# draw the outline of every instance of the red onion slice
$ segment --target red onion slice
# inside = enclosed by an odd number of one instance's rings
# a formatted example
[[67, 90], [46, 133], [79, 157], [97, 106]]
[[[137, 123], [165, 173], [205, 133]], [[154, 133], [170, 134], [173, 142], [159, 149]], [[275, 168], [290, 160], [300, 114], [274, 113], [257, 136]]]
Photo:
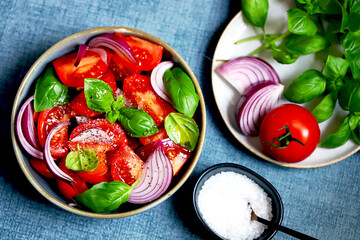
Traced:
[[128, 202], [138, 204], [142, 204], [150, 202], [156, 199], [166, 192], [172, 180], [173, 174], [172, 166], [170, 161], [163, 150], [162, 147], [158, 147], [149, 157], [143, 166], [143, 170], [139, 178], [139, 182], [135, 186], [132, 191], [129, 197]]
[[91, 48], [88, 50], [99, 54], [102, 60], [105, 64], [108, 64], [108, 54], [105, 49], [101, 48], [97, 48], [93, 47], [95, 48]]
[[90, 120], [90, 119], [84, 116], [75, 116], [76, 121], [78, 125], [80, 125]]
[[87, 51], [88, 47], [88, 46], [84, 44], [80, 44], [79, 47], [75, 63], [75, 65], [74, 63], [75, 67], [77, 67], [84, 56], [86, 51]]
[[170, 96], [169, 98], [169, 94], [164, 85], [163, 78], [165, 71], [173, 67], [174, 63], [171, 61], [164, 61], [159, 64], [152, 70], [151, 75], [151, 83], [152, 87], [154, 90], [161, 98], [170, 103], [172, 102]]
[[268, 83], [261, 84], [250, 89], [246, 94], [242, 96], [237, 107], [236, 115], [236, 119], [239, 126], [242, 132], [247, 136], [258, 136], [259, 132], [260, 125], [262, 120], [269, 111], [273, 108], [275, 104], [279, 99], [282, 93], [284, 86], [280, 84], [270, 82], [266, 82]]
[[[38, 159], [43, 159], [43, 154], [40, 146], [37, 139], [35, 126], [33, 118], [33, 109], [31, 103], [35, 96], [32, 96], [28, 99], [27, 99], [20, 109], [17, 118], [16, 126], [16, 130], [18, 137], [20, 143], [27, 153], [34, 157]], [[24, 115], [25, 112], [25, 117]]]
[[127, 42], [114, 34], [106, 33], [105, 33], [91, 39], [88, 45], [91, 47], [105, 47], [110, 49], [115, 52], [115, 53], [121, 57], [124, 57], [130, 62], [136, 63], [135, 55], [134, 54]]
[[244, 57], [240, 57], [229, 61], [221, 65], [217, 70], [218, 74], [230, 83], [240, 94], [244, 94], [248, 89], [257, 85], [263, 83], [267, 82], [280, 83], [280, 80], [275, 70], [268, 63], [261, 59], [256, 57], [251, 57], [248, 56]]
[[51, 156], [50, 149], [50, 145], [51, 139], [55, 134], [56, 132], [60, 130], [64, 127], [70, 125], [70, 122], [62, 122], [57, 125], [51, 130], [46, 138], [44, 146], [44, 157], [45, 163], [50, 172], [54, 175], [59, 179], [69, 183], [74, 182], [74, 181], [69, 175], [65, 173], [59, 168], [55, 162], [55, 159]]
[[107, 145], [108, 145], [112, 144], [112, 140], [106, 132], [100, 129], [94, 129], [96, 128], [92, 129], [88, 129], [82, 132], [72, 139], [70, 142], [74, 142], [89, 143], [94, 142], [99, 143], [103, 143]]

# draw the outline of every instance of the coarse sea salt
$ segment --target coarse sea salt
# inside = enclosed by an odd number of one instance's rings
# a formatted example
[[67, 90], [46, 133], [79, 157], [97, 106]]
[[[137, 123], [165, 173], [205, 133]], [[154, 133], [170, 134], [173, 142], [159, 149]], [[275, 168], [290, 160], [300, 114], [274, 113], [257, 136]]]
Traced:
[[251, 209], [248, 203], [250, 203], [252, 208], [256, 215], [268, 220], [272, 220], [272, 203], [266, 192], [255, 182], [244, 175], [229, 171], [225, 171], [215, 175], [206, 180], [199, 193], [197, 201], [200, 213], [207, 224], [216, 234], [226, 239], [241, 239], [248, 240], [258, 238], [265, 230], [266, 226], [256, 221], [251, 221]]

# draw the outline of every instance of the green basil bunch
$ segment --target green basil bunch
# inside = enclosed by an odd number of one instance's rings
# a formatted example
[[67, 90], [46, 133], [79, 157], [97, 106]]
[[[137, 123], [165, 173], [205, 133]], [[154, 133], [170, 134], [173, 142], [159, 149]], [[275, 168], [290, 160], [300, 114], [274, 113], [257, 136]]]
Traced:
[[37, 79], [37, 82], [35, 87], [34, 102], [34, 108], [35, 112], [40, 112], [51, 108], [60, 105], [62, 105], [69, 102], [68, 87], [61, 83], [58, 79], [55, 71], [52, 67], [48, 67], [43, 75]]
[[108, 121], [112, 123], [119, 121], [124, 128], [131, 136], [136, 137], [147, 137], [159, 131], [154, 121], [151, 116], [142, 110], [135, 108], [124, 108], [125, 102], [123, 96], [121, 95], [115, 100], [113, 96], [113, 91], [111, 87], [106, 83], [98, 79], [85, 79], [84, 84], [84, 88], [85, 96], [89, 109], [98, 112], [104, 113]]

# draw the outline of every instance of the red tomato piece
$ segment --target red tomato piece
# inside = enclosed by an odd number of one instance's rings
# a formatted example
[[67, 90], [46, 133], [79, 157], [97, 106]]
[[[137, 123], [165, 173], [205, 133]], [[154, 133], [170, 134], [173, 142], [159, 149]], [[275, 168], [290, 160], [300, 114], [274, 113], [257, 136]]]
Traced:
[[135, 74], [139, 74], [142, 72], [141, 71], [138, 64], [130, 62], [124, 58], [114, 54], [112, 54], [112, 57], [109, 66], [110, 71], [112, 71], [116, 81], [118, 81], [122, 80], [126, 77]]
[[149, 71], [153, 69], [161, 62], [163, 53], [163, 47], [159, 45], [140, 38], [133, 36], [126, 36], [120, 33], [116, 33], [114, 34], [120, 37], [128, 43], [131, 49], [134, 53], [136, 59], [139, 65], [141, 71]]
[[[69, 148], [71, 151], [75, 151], [79, 149], [83, 149], [87, 148], [93, 150], [97, 154], [99, 161], [98, 167], [92, 171], [86, 171], [79, 173], [79, 176], [87, 182], [92, 184], [96, 184], [105, 181], [109, 181], [112, 179], [107, 175], [108, 167], [106, 152], [113, 150], [124, 144], [127, 144], [127, 139], [125, 134], [119, 124], [115, 123], [112, 124], [105, 119], [96, 119], [84, 123], [75, 128], [72, 132], [69, 139]], [[90, 140], [91, 136], [84, 135], [83, 140], [76, 140], [76, 137], [81, 134], [85, 134], [92, 130], [101, 130], [106, 133], [109, 137], [111, 141], [105, 141], [97, 137]]]
[[59, 168], [65, 173], [69, 175], [75, 181], [71, 183], [71, 185], [68, 183], [58, 179], [57, 182], [58, 187], [60, 191], [63, 195], [66, 198], [70, 200], [75, 196], [84, 193], [88, 188], [86, 182], [79, 177], [77, 173], [77, 172], [70, 170], [65, 166], [65, 158], [62, 158], [59, 164]]
[[[319, 142], [320, 134], [319, 126], [315, 118], [307, 109], [295, 104], [284, 104], [270, 111], [264, 118], [260, 127], [260, 140], [265, 152], [276, 159], [280, 161], [292, 163], [301, 161], [308, 157], [316, 148]], [[285, 134], [288, 136], [285, 139]]]
[[123, 84], [123, 94], [126, 99], [128, 99], [131, 104], [143, 110], [149, 114], [154, 120], [157, 126], [161, 125], [168, 114], [175, 111], [172, 106], [163, 100], [156, 94], [151, 86], [150, 78], [148, 76], [140, 75], [131, 75], [133, 76], [126, 77]]
[[[97, 78], [102, 75], [107, 71], [108, 67], [108, 63], [104, 62], [101, 57], [100, 54], [89, 49], [85, 52], [84, 56], [77, 67], [75, 65], [77, 54], [76, 52], [61, 57], [52, 62], [56, 72], [63, 84], [69, 87], [83, 87], [85, 78]], [[108, 53], [108, 60], [110, 56]]]
[[[97, 168], [96, 169], [92, 171], [88, 171], [78, 172], [78, 175], [86, 182], [92, 184], [97, 184], [101, 182], [109, 182], [111, 181], [111, 177], [109, 174], [108, 169], [108, 165], [106, 155], [106, 153], [102, 152], [94, 151], [97, 155], [99, 160], [99, 164]], [[91, 150], [91, 146], [85, 146], [83, 147], [90, 148]]]
[[[89, 118], [93, 118], [98, 117], [102, 115], [103, 114], [89, 109], [87, 105], [85, 95], [83, 91], [82, 90], [69, 104], [75, 115], [80, 116], [84, 116]], [[103, 75], [98, 78], [109, 84], [113, 91], [114, 96], [115, 96], [115, 92], [117, 89], [117, 87], [115, 79], [110, 70]]]
[[43, 176], [48, 178], [55, 179], [56, 177], [50, 172], [46, 166], [45, 162], [43, 160], [35, 159], [37, 158], [33, 158], [29, 160], [29, 161], [32, 167], [39, 173]]
[[146, 137], [139, 137], [140, 142], [144, 145], [145, 145], [158, 141], [168, 138], [169, 138], [164, 127], [160, 127], [158, 132], [150, 136]]
[[[80, 125], [75, 128], [74, 129], [71, 134], [69, 138], [69, 146], [70, 150], [75, 150], [77, 149], [77, 145], [82, 143], [72, 141], [73, 139], [81, 133], [85, 132], [87, 130], [94, 129], [98, 129], [103, 131], [109, 136], [111, 140], [111, 141], [110, 145], [109, 143], [94, 142], [95, 145], [99, 145], [99, 148], [103, 148], [102, 144], [108, 145], [107, 147], [107, 151], [113, 150], [119, 147], [124, 144], [127, 144], [128, 141], [124, 131], [119, 124], [115, 123], [111, 123], [106, 119], [94, 119], [96, 120], [91, 120]], [[89, 142], [84, 143], [89, 145]]]
[[[43, 147], [45, 143], [47, 137], [49, 133], [54, 127], [60, 123], [65, 122], [70, 120], [70, 116], [71, 110], [67, 105], [63, 105], [55, 107], [50, 109], [40, 112], [38, 119], [37, 131], [40, 145]], [[51, 140], [50, 145], [50, 149], [51, 155], [55, 158], [60, 158], [66, 156], [68, 150], [67, 146], [68, 134], [68, 126], [66, 126], [60, 130], [56, 133]]]
[[[189, 159], [191, 155], [191, 151], [179, 145], [172, 141], [169, 141], [164, 147], [164, 151], [165, 153], [168, 157], [173, 167], [173, 174], [176, 175], [180, 170], [187, 160], [188, 159]], [[140, 158], [144, 161], [146, 161], [150, 154], [158, 147], [154, 143], [150, 143], [150, 144], [144, 146], [137, 149], [136, 148], [136, 152]]]
[[139, 138], [128, 136], [130, 135], [127, 135], [128, 143], [127, 145], [132, 149], [134, 150], [135, 149], [141, 146], [142, 145], [140, 141], [139, 142]]
[[142, 170], [143, 164], [143, 162], [128, 145], [122, 145], [116, 152], [113, 156], [111, 167], [111, 173], [113, 180], [117, 180], [122, 181], [129, 185], [132, 185], [136, 180], [139, 176]]

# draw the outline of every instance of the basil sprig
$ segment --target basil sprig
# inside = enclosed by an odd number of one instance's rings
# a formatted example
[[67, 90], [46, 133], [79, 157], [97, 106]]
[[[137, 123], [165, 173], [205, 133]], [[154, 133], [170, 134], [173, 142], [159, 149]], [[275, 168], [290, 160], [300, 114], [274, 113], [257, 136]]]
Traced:
[[86, 206], [88, 208], [97, 213], [111, 211], [119, 208], [119, 206], [127, 201], [129, 197], [134, 185], [130, 186], [125, 183], [121, 181], [114, 181], [110, 182], [102, 182], [93, 186], [89, 189], [83, 193], [74, 197], [73, 199], [77, 204]]
[[129, 108], [123, 108], [119, 110], [119, 114], [118, 119], [121, 124], [125, 130], [129, 133], [130, 136], [135, 137], [146, 137], [154, 134], [158, 132], [158, 128], [155, 123], [154, 121], [149, 114], [142, 110], [135, 107], [131, 107]]
[[189, 76], [179, 67], [175, 67], [175, 68], [167, 70], [164, 75], [163, 79], [165, 87], [168, 92], [173, 103], [173, 107], [180, 112], [188, 116], [192, 117], [194, 114], [199, 103], [199, 95], [197, 94], [193, 83]]
[[171, 113], [165, 118], [164, 125], [165, 129], [168, 136], [176, 143], [192, 151], [194, 150], [197, 144], [199, 136], [199, 129], [194, 119], [188, 116], [184, 115], [180, 113]]
[[293, 102], [299, 103], [303, 103], [308, 102], [312, 100], [316, 97], [321, 95], [325, 91], [326, 85], [326, 80], [322, 73], [316, 70], [311, 69], [306, 71], [292, 81], [291, 83], [284, 93], [284, 97], [289, 100]]
[[43, 75], [37, 79], [35, 90], [34, 99], [34, 109], [37, 113], [51, 108], [60, 105], [62, 105], [69, 102], [68, 87], [63, 84], [57, 79], [55, 70], [51, 67], [48, 67]]
[[104, 113], [107, 120], [112, 123], [119, 121], [126, 131], [133, 137], [146, 137], [152, 135], [159, 131], [154, 121], [149, 114], [141, 110], [134, 107], [130, 108], [124, 108], [125, 102], [123, 96], [119, 95], [116, 101], [113, 96], [113, 91], [109, 85], [103, 81], [96, 79], [85, 79], [84, 84], [84, 88], [85, 96], [89, 109], [98, 112]]
[[74, 171], [92, 171], [96, 169], [98, 165], [99, 161], [96, 153], [91, 149], [80, 149], [76, 151], [72, 151], [67, 154], [65, 162], [65, 166], [69, 169], [73, 170]]

